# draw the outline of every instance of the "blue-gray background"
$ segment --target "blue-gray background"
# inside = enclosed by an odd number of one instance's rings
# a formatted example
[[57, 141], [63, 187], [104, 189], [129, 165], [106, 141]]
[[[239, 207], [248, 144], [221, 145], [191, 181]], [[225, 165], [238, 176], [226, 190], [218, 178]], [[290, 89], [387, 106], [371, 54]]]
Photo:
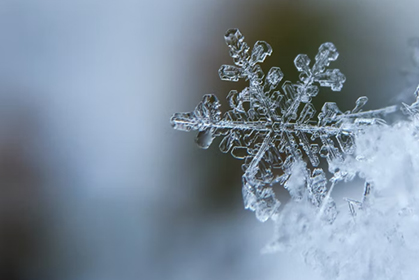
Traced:
[[[212, 279], [315, 279], [319, 276], [303, 266], [299, 256], [288, 254], [261, 255], [260, 251], [273, 235], [273, 225], [257, 223], [253, 213], [243, 210], [241, 198], [240, 162], [220, 153], [215, 146], [204, 152], [194, 145], [194, 135], [172, 130], [168, 122], [172, 112], [191, 111], [205, 93], [216, 93], [222, 102], [230, 89], [240, 89], [245, 85], [219, 81], [217, 71], [220, 65], [232, 63], [222, 36], [228, 28], [239, 27], [251, 46], [257, 40], [267, 40], [275, 51], [263, 67], [280, 66], [288, 79], [295, 80], [298, 75], [291, 62], [298, 53], [306, 53], [313, 58], [320, 43], [333, 41], [342, 55], [333, 66], [339, 67], [348, 79], [341, 94], [327, 91], [319, 96], [320, 104], [326, 100], [337, 100], [343, 110], [352, 108], [357, 96], [370, 96], [369, 108], [376, 108], [404, 100], [412, 102], [413, 96], [397, 97], [406, 86], [400, 71], [408, 62], [407, 38], [418, 35], [417, 1], [370, 0], [366, 1], [236, 1], [47, 0], [0, 0], [0, 280], [55, 279], [59, 280]], [[286, 200], [286, 194], [279, 191], [281, 199]]]

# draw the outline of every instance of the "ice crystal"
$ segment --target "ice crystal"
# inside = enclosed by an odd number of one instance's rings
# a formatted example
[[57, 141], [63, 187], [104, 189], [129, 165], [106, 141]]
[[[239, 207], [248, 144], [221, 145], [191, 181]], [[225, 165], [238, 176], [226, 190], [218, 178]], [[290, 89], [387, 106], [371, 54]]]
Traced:
[[413, 125], [415, 128], [415, 134], [417, 135], [419, 131], [419, 85], [414, 92], [416, 99], [416, 101], [410, 105], [403, 103], [401, 104], [403, 105], [402, 110], [411, 120]]
[[[275, 221], [276, 233], [273, 240], [266, 248], [267, 252], [278, 251], [298, 252], [313, 269], [319, 271], [325, 279], [341, 280], [358, 279], [366, 280], [373, 279], [407, 279], [411, 280], [416, 279], [419, 272], [417, 261], [419, 257], [419, 209], [417, 203], [419, 196], [418, 186], [419, 158], [419, 143], [416, 133], [416, 128], [411, 121], [403, 120], [387, 126], [369, 126], [355, 137], [355, 159], [345, 164], [368, 182], [364, 185], [364, 192], [359, 200], [346, 198], [347, 203], [337, 203], [337, 207], [340, 211], [338, 219], [332, 224], [328, 224], [318, 219], [311, 209], [305, 204], [292, 201], [282, 208], [279, 218]], [[357, 183], [353, 181], [350, 187], [355, 187]], [[410, 112], [414, 115], [413, 106]]]
[[[318, 215], [331, 222], [335, 219], [337, 213], [336, 206], [330, 195], [336, 182], [350, 180], [356, 175], [345, 167], [345, 162], [355, 153], [355, 136], [368, 126], [386, 124], [380, 116], [396, 110], [394, 106], [372, 111], [361, 111], [367, 101], [367, 97], [360, 97], [351, 111], [342, 112], [334, 102], [326, 102], [317, 116], [312, 101], [319, 93], [319, 87], [329, 87], [333, 91], [340, 91], [345, 81], [345, 76], [337, 69], [328, 69], [329, 64], [337, 59], [339, 54], [333, 43], [325, 43], [321, 45], [313, 63], [306, 54], [299, 54], [294, 61], [295, 66], [300, 73], [297, 83], [286, 81], [282, 82], [284, 75], [279, 67], [272, 67], [265, 75], [260, 65], [272, 52], [271, 46], [263, 41], [257, 41], [251, 50], [238, 29], [229, 29], [225, 35], [225, 41], [228, 46], [235, 65], [222, 65], [218, 73], [222, 80], [236, 82], [241, 79], [248, 81], [250, 85], [240, 92], [233, 90], [226, 96], [231, 109], [223, 114], [219, 109], [220, 103], [215, 95], [207, 93], [192, 112], [174, 114], [171, 119], [172, 126], [176, 129], [185, 131], [198, 130], [196, 141], [200, 148], [208, 148], [216, 137], [222, 137], [219, 147], [224, 154], [230, 152], [233, 157], [243, 160], [243, 196], [245, 208], [255, 211], [259, 220], [277, 219], [280, 203], [276, 197], [272, 186], [277, 183], [287, 189], [295, 201], [307, 200], [318, 209]], [[351, 212], [355, 214], [355, 207], [361, 207], [363, 202], [348, 200]], [[319, 167], [321, 158], [325, 159], [331, 176], [327, 177], [324, 169]]]

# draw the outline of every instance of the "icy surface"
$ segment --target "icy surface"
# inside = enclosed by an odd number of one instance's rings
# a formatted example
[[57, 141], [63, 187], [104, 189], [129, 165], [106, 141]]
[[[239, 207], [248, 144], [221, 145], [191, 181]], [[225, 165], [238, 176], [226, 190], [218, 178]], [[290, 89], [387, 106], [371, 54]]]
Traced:
[[[235, 82], [244, 78], [250, 85], [241, 91], [231, 90], [227, 97], [231, 109], [223, 114], [219, 109], [220, 103], [215, 95], [207, 93], [192, 112], [174, 114], [171, 119], [172, 126], [176, 129], [185, 131], [198, 130], [196, 142], [200, 148], [208, 148], [216, 137], [222, 137], [219, 147], [223, 153], [230, 153], [233, 157], [243, 160], [242, 190], [245, 208], [255, 211], [257, 218], [261, 221], [278, 218], [280, 202], [275, 196], [272, 186], [277, 183], [286, 188], [295, 201], [309, 201], [323, 219], [333, 222], [337, 215], [336, 204], [329, 195], [337, 181], [350, 181], [356, 174], [346, 164], [355, 152], [355, 136], [368, 126], [386, 124], [381, 115], [396, 111], [394, 106], [372, 111], [361, 111], [367, 101], [367, 97], [360, 97], [351, 111], [342, 112], [334, 102], [326, 102], [318, 114], [311, 101], [318, 95], [320, 87], [328, 87], [335, 91], [340, 91], [346, 78], [338, 69], [329, 69], [329, 64], [337, 59], [339, 55], [335, 46], [331, 43], [325, 43], [321, 45], [313, 63], [306, 54], [299, 54], [293, 62], [300, 73], [297, 83], [286, 81], [282, 82], [284, 75], [279, 67], [273, 67], [265, 74], [260, 65], [272, 52], [271, 46], [263, 41], [257, 41], [251, 50], [238, 29], [229, 29], [224, 36], [235, 65], [222, 65], [219, 70], [219, 75], [222, 80]], [[320, 168], [321, 157], [328, 163], [328, 170], [331, 174], [329, 180], [326, 175], [327, 170]], [[359, 207], [358, 202], [347, 200], [351, 208]]]
[[419, 247], [417, 241], [419, 237], [419, 210], [417, 204], [419, 197], [418, 186], [419, 180], [416, 175], [419, 171], [419, 143], [414, 133], [415, 127], [409, 122], [402, 122], [392, 126], [371, 126], [365, 129], [365, 133], [356, 137], [356, 153], [360, 158], [347, 164], [365, 179], [364, 193], [359, 195], [359, 199], [347, 198], [345, 203], [338, 203], [339, 217], [332, 225], [319, 220], [307, 204], [299, 202], [291, 202], [285, 206], [276, 222], [276, 234], [271, 244], [264, 249], [269, 252], [276, 251], [291, 251], [301, 253], [307, 264], [322, 274], [325, 279], [366, 279], [416, 279], [419, 272], [417, 261], [419, 257]]

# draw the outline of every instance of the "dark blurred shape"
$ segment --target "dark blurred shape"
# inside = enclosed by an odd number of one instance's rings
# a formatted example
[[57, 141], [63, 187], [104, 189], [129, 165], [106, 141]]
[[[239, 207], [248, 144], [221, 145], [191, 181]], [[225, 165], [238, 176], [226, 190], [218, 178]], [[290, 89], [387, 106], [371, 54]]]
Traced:
[[[40, 187], [42, 180], [39, 170], [40, 166], [32, 160], [30, 153], [33, 148], [33, 140], [37, 138], [34, 134], [37, 126], [36, 116], [32, 110], [12, 100], [1, 100], [0, 141], [0, 279], [9, 280], [22, 280], [27, 279], [28, 270], [38, 263], [37, 259], [39, 255], [41, 221], [40, 212], [41, 205], [40, 200]], [[15, 92], [15, 96], [20, 94]]]

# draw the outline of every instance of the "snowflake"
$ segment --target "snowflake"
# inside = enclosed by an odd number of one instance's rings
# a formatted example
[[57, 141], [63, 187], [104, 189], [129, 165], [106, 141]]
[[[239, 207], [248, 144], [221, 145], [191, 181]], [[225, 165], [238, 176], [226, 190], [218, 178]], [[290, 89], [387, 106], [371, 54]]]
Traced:
[[[186, 131], [199, 130], [196, 140], [199, 147], [207, 149], [216, 137], [222, 137], [219, 147], [224, 154], [230, 152], [233, 157], [243, 160], [243, 196], [245, 208], [255, 211], [257, 219], [264, 221], [278, 218], [280, 202], [276, 199], [272, 186], [278, 183], [287, 189], [294, 200], [307, 200], [318, 209], [319, 214], [331, 222], [336, 218], [337, 210], [330, 194], [337, 181], [349, 181], [356, 175], [345, 169], [345, 160], [353, 155], [355, 150], [354, 138], [365, 126], [386, 124], [379, 116], [396, 111], [395, 106], [369, 111], [362, 111], [362, 107], [367, 103], [367, 97], [360, 97], [351, 111], [342, 112], [334, 102], [326, 102], [315, 120], [316, 111], [311, 101], [319, 92], [319, 87], [329, 87], [334, 91], [340, 91], [345, 81], [345, 76], [337, 69], [327, 69], [330, 63], [338, 58], [336, 47], [331, 43], [325, 43], [320, 46], [313, 65], [307, 55], [299, 54], [293, 62], [300, 73], [298, 82], [285, 81], [279, 86], [284, 76], [279, 67], [272, 67], [265, 76], [260, 65], [272, 52], [271, 46], [263, 41], [257, 41], [251, 51], [239, 29], [229, 29], [225, 35], [225, 41], [228, 46], [235, 65], [222, 65], [218, 73], [222, 80], [237, 82], [240, 78], [249, 81], [249, 86], [240, 92], [233, 90], [227, 96], [231, 109], [223, 114], [219, 111], [220, 103], [216, 95], [206, 94], [193, 112], [174, 114], [171, 119], [172, 126], [176, 129]], [[325, 158], [332, 176], [328, 179], [324, 170], [319, 167], [320, 158]], [[361, 205], [361, 202], [347, 200], [350, 206]]]

